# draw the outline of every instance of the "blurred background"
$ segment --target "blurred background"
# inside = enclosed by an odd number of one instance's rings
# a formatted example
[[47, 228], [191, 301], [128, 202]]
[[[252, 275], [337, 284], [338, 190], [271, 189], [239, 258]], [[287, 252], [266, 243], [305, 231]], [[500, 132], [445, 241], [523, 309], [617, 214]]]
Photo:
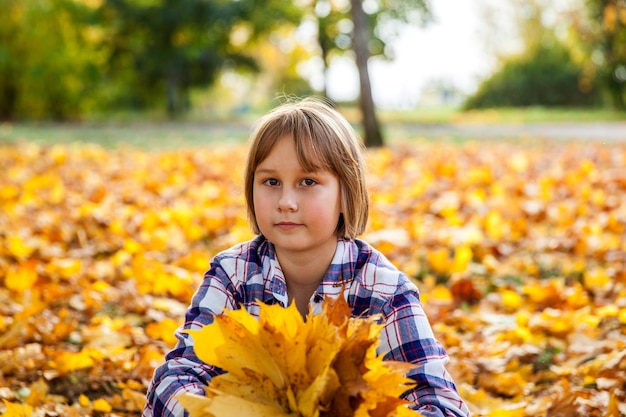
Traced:
[[626, 119], [626, 2], [622, 0], [411, 0], [235, 0], [4, 0], [0, 1], [0, 117], [6, 139], [9, 126], [26, 122], [163, 121], [249, 121], [276, 105], [281, 96], [319, 95], [328, 97], [362, 125], [367, 145], [376, 146], [385, 143], [378, 121], [449, 122], [461, 114], [484, 109], [578, 109], [603, 119]]

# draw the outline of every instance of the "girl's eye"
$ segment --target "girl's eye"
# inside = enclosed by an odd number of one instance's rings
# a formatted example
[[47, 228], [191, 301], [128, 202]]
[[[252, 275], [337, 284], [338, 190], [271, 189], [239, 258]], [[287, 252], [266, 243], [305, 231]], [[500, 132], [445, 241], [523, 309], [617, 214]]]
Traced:
[[279, 181], [277, 179], [269, 178], [271, 179], [266, 179], [263, 183], [269, 186], [277, 186], [279, 185]]
[[317, 181], [313, 180], [315, 179], [308, 178], [306, 178], [302, 180], [302, 183], [303, 185], [308, 187], [317, 184]]

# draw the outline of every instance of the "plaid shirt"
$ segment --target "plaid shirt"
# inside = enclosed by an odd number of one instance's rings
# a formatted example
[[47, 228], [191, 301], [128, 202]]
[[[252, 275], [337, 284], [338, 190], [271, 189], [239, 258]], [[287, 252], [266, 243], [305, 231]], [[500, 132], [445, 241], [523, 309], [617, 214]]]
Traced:
[[[311, 298], [314, 313], [319, 312], [325, 297], [338, 297], [345, 285], [347, 300], [355, 316], [382, 314], [386, 323], [380, 336], [379, 354], [383, 354], [386, 360], [406, 361], [419, 365], [407, 375], [417, 381], [416, 388], [404, 394], [405, 398], [414, 403], [413, 407], [425, 416], [469, 416], [468, 408], [460, 397], [452, 380], [444, 367], [448, 360], [446, 352], [434, 336], [430, 325], [420, 303], [418, 289], [405, 274], [401, 273], [379, 252], [361, 239], [339, 240], [331, 265], [317, 290]], [[183, 329], [197, 329], [212, 322], [213, 315], [227, 309], [234, 309], [241, 305], [254, 316], [259, 316], [259, 300], [267, 304], [289, 305], [286, 284], [272, 244], [261, 235], [252, 240], [238, 245], [215, 256], [186, 313]], [[187, 415], [175, 397], [185, 392], [202, 395], [211, 378], [222, 372], [218, 368], [202, 363], [194, 353], [192, 338], [179, 330], [175, 333], [178, 339], [177, 346], [166, 355], [166, 362], [156, 369], [148, 391], [143, 417], [170, 417]]]

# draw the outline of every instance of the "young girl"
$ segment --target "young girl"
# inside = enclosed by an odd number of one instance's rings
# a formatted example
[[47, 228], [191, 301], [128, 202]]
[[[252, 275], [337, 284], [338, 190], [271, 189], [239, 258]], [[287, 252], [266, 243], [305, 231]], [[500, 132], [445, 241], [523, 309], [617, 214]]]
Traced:
[[[259, 300], [267, 304], [288, 305], [293, 302], [304, 317], [312, 306], [314, 313], [319, 312], [324, 299], [337, 297], [343, 292], [355, 316], [381, 314], [385, 321], [378, 350], [385, 359], [410, 362], [419, 365], [409, 374], [418, 384], [404, 395], [423, 416], [468, 416], [469, 412], [444, 366], [448, 360], [446, 352], [435, 338], [421, 305], [417, 288], [404, 273], [400, 272], [378, 251], [356, 237], [365, 231], [369, 206], [362, 144], [349, 123], [336, 111], [318, 100], [306, 99], [301, 101], [283, 104], [264, 117], [252, 135], [245, 176], [245, 194], [249, 219], [257, 237], [220, 253], [214, 257], [187, 311], [183, 329], [197, 329], [212, 322], [213, 316], [227, 309], [243, 308], [258, 317]], [[194, 353], [192, 337], [178, 330], [178, 344], [166, 357], [166, 362], [155, 370], [143, 416], [182, 416], [186, 413], [175, 397], [185, 392], [203, 395], [206, 386], [221, 370], [200, 361]]]

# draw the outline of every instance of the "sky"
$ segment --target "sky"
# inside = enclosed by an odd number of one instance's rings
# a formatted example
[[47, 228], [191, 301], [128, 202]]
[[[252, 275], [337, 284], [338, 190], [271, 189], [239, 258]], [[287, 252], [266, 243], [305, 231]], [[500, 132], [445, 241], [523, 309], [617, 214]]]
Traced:
[[[424, 28], [414, 27], [406, 27], [393, 45], [396, 57], [392, 62], [376, 61], [370, 63], [370, 74], [374, 99], [377, 105], [382, 108], [411, 108], [424, 103], [425, 99], [424, 90], [438, 81], [455, 87], [465, 94], [473, 93], [481, 79], [487, 77], [494, 65], [486, 51], [485, 39], [481, 37], [479, 0], [435, 0], [430, 3], [435, 21]], [[340, 61], [333, 64], [330, 71], [329, 94], [335, 100], [352, 99], [358, 96], [358, 75], [352, 62]]]

